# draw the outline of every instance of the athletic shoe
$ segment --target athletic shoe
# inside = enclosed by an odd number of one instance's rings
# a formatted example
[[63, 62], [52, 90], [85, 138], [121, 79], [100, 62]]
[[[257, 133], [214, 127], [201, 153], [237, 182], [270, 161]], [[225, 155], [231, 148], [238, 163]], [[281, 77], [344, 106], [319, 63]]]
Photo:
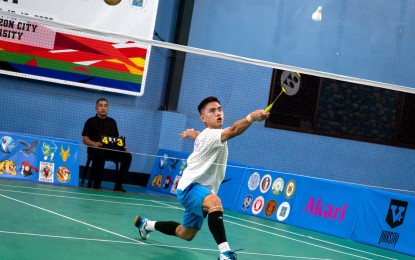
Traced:
[[228, 259], [232, 260], [236, 260], [237, 258], [235, 251], [228, 251], [221, 253], [219, 256], [218, 260], [224, 260]]
[[147, 224], [148, 219], [147, 218], [139, 217], [141, 216], [136, 216], [134, 222], [134, 224], [139, 230], [140, 237], [144, 240], [145, 240], [149, 237], [149, 233], [152, 232], [145, 229], [145, 228]]

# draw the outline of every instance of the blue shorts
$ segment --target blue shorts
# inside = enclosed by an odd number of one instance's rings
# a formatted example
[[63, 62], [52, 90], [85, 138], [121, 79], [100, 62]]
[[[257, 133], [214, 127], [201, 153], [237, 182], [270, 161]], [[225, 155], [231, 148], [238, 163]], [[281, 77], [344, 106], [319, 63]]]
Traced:
[[187, 187], [184, 191], [180, 190], [177, 190], [177, 197], [179, 201], [185, 209], [182, 225], [184, 227], [189, 227], [196, 228], [199, 230], [201, 229], [203, 222], [207, 215], [207, 212], [202, 212], [202, 203], [204, 199], [207, 195], [211, 194], [210, 190], [204, 186], [197, 183], [193, 183]]

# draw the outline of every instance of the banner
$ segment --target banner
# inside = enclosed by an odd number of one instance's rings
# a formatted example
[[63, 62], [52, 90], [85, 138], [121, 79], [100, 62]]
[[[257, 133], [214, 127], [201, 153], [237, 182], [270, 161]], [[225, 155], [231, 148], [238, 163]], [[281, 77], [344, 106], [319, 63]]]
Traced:
[[299, 176], [296, 179], [298, 183], [296, 194], [296, 203], [292, 210], [290, 221], [297, 226], [332, 235], [348, 239], [350, 239], [354, 228], [356, 216], [361, 206], [362, 201], [365, 197], [366, 188], [360, 186], [320, 179]]
[[163, 149], [158, 151], [158, 156], [155, 161], [153, 167], [149, 180], [147, 184], [147, 189], [175, 196], [176, 194], [178, 182], [180, 179], [184, 170], [187, 166], [186, 161], [189, 154], [181, 152], [174, 151]]
[[44, 183], [57, 184], [67, 186], [78, 186], [79, 180], [79, 141], [53, 138], [53, 140], [46, 137], [8, 132], [0, 132], [0, 138], [1, 142], [0, 151], [0, 178], [6, 178], [10, 179]]
[[357, 212], [358, 212], [365, 189], [357, 186], [329, 181], [320, 179], [316, 179], [279, 172], [263, 170], [253, 170], [247, 171], [241, 188], [240, 195], [237, 199], [236, 203], [235, 210], [243, 213], [259, 217], [324, 233], [349, 239], [352, 233]]
[[352, 237], [353, 240], [359, 242], [415, 256], [414, 238], [415, 222], [415, 200], [414, 196], [410, 196], [378, 190], [369, 189], [363, 201], [362, 206], [357, 215], [356, 222]]
[[[158, 157], [155, 161], [152, 172], [147, 185], [147, 189], [175, 196], [176, 194], [178, 182], [182, 175], [184, 170], [187, 166], [186, 161], [189, 154], [183, 152], [173, 151], [165, 149], [161, 149], [158, 153]], [[223, 208], [233, 210], [235, 206], [235, 203], [242, 185], [243, 178], [246, 171], [242, 164], [228, 163], [226, 171], [225, 177], [220, 187], [218, 194], [222, 202]]]
[[4, 0], [0, 2], [0, 10], [4, 12], [11, 12], [24, 15], [31, 17], [54, 21], [90, 29], [116, 33], [151, 40], [153, 35], [159, 0], [73, 0], [69, 1], [65, 0], [55, 0], [51, 1], [39, 0]]
[[[415, 256], [414, 238], [415, 222], [415, 196], [409, 196], [356, 185], [280, 172], [237, 164], [229, 163], [226, 170], [226, 174], [218, 193], [224, 208], [250, 215], [331, 235], [410, 255]], [[161, 149], [158, 153], [159, 157], [155, 161], [147, 189], [169, 194], [175, 195], [178, 181], [179, 181], [186, 166], [187, 153]]]
[[[299, 182], [299, 177], [283, 173], [279, 173], [265, 170], [251, 170], [247, 169], [244, 176], [243, 180], [241, 184], [240, 192], [235, 204], [235, 210], [242, 213], [288, 224], [296, 224], [292, 220], [293, 213], [292, 215], [293, 208], [296, 208], [298, 203], [296, 203], [298, 196], [297, 186]], [[302, 185], [298, 186], [302, 189]]]
[[[76, 86], [137, 96], [142, 96], [144, 92], [145, 79], [150, 55], [150, 45], [107, 36], [96, 33], [89, 33], [56, 26], [51, 26], [46, 22], [50, 20], [67, 23], [76, 27], [125, 34], [147, 39], [152, 39], [158, 2], [157, 0], [147, 1], [89, 1], [79, 0], [70, 2], [61, 0], [42, 5], [39, 0], [24, 1], [6, 1], [0, 2], [1, 15], [0, 20], [0, 73]], [[12, 12], [38, 18], [44, 19], [46, 23], [29, 21], [10, 15]]]

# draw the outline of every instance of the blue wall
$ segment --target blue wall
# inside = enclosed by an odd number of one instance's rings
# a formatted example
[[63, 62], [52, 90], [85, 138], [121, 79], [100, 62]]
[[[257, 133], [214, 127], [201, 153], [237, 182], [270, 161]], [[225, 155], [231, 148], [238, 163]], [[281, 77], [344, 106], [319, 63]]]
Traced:
[[[110, 116], [117, 119], [121, 135], [126, 135], [128, 148], [134, 155], [131, 171], [150, 173], [159, 148], [190, 152], [192, 147], [191, 140], [179, 141], [178, 134], [186, 127], [202, 128], [196, 108], [201, 99], [209, 95], [216, 95], [221, 99], [226, 115], [226, 126], [255, 109], [264, 108], [267, 104], [272, 69], [255, 66], [214, 60], [208, 62], [197, 55], [187, 56], [177, 113], [160, 111], [159, 107], [163, 102], [168, 71], [168, 52], [159, 48], [153, 48], [144, 97], [134, 97], [0, 75], [0, 89], [2, 96], [0, 130], [38, 134], [80, 140], [84, 121], [95, 113], [95, 100], [105, 96], [110, 102]], [[324, 20], [319, 24], [311, 23], [311, 14], [320, 2], [312, 1], [305, 4], [298, 1], [262, 1], [258, 3], [230, 0], [215, 4], [196, 0], [189, 42], [192, 46], [293, 65], [344, 74], [361, 73], [355, 76], [371, 78], [384, 77], [385, 83], [398, 78], [404, 82], [414, 83], [413, 74], [408, 72], [413, 53], [406, 44], [413, 34], [408, 33], [393, 49], [395, 55], [405, 51], [407, 57], [395, 56], [383, 50], [394, 37], [385, 37], [385, 27], [395, 31], [395, 20], [373, 32], [373, 40], [355, 38], [350, 40], [348, 27], [361, 37], [369, 37], [367, 31], [351, 26], [348, 16], [352, 10], [362, 15], [379, 12], [383, 17], [389, 5], [386, 1], [379, 1], [367, 6], [357, 1], [350, 1], [338, 6], [333, 2], [323, 1]], [[257, 123], [243, 135], [229, 142], [231, 161], [297, 174], [406, 190], [415, 191], [415, 184], [411, 182], [415, 160], [415, 150], [404, 149], [393, 147], [264, 128], [262, 123]], [[161, 0], [156, 25], [157, 32], [168, 41], [172, 41], [178, 1]], [[407, 30], [414, 30], [413, 22], [403, 14], [402, 22]], [[344, 19], [329, 23], [323, 23], [327, 17], [345, 15]], [[406, 6], [409, 12], [415, 9], [411, 1], [401, 1], [399, 7]], [[86, 148], [81, 147], [81, 164], [85, 164]], [[232, 77], [217, 72], [230, 68], [233, 73]], [[340, 48], [343, 53], [339, 59], [333, 51]], [[375, 21], [366, 21], [374, 26], [379, 18], [374, 17]], [[362, 7], [360, 11], [355, 10], [358, 5]], [[292, 13], [292, 17], [287, 17], [285, 13]], [[392, 7], [392, 13], [398, 8]]]
[[[278, 0], [245, 1], [231, 0], [214, 2], [201, 0], [196, 0], [191, 30], [190, 46], [222, 52], [320, 71], [406, 86], [415, 88], [415, 75], [414, 70], [415, 50], [412, 46], [415, 42], [415, 20], [412, 16], [415, 12], [415, 1], [404, 0], [392, 1], [385, 0], [371, 1], [348, 0], [344, 1], [314, 0], [294, 0], [286, 1]], [[314, 22], [310, 17], [319, 5], [323, 7], [323, 17], [321, 22]]]
[[[139, 98], [131, 96], [107, 92], [103, 92], [46, 82], [8, 76], [0, 74], [0, 89], [2, 96], [0, 130], [36, 134], [78, 140], [82, 140], [81, 132], [86, 119], [95, 115], [95, 101], [103, 96], [109, 100], [109, 115], [117, 120], [120, 134], [125, 135], [128, 150], [134, 154], [131, 171], [150, 173], [153, 161], [151, 155], [157, 155], [163, 114], [158, 108], [163, 103], [169, 63], [165, 49], [152, 48], [144, 97]], [[176, 13], [178, 1], [166, 1], [159, 7], [156, 26], [158, 33], [164, 37], [166, 41], [173, 41]], [[83, 166], [86, 161], [86, 149], [83, 145], [80, 150], [80, 161]], [[107, 167], [112, 168], [113, 164], [109, 163]]]
[[[360, 183], [368, 185], [415, 191], [415, 183], [411, 181], [414, 173], [413, 166], [415, 162], [415, 150], [341, 139], [320, 136], [274, 129], [264, 128], [264, 123], [255, 123], [248, 131], [229, 142], [229, 160], [259, 167], [270, 168], [285, 172], [354, 183]], [[186, 74], [184, 78], [180, 99], [179, 113], [188, 115], [187, 128], [203, 129], [203, 125], [198, 118], [197, 106], [201, 99], [209, 95], [218, 96], [222, 103], [225, 113], [225, 126], [229, 126], [235, 121], [246, 116], [249, 112], [266, 106], [268, 95], [271, 73], [270, 69], [256, 66], [236, 64], [230, 61], [226, 62], [213, 60], [201, 66], [197, 66], [201, 62], [199, 56], [188, 55], [186, 62]], [[229, 74], [224, 75], [216, 72], [216, 77], [205, 79], [202, 75], [224, 70], [224, 67], [234, 72], [233, 77]], [[182, 151], [190, 152], [192, 148], [192, 141], [186, 141]], [[171, 139], [175, 138], [176, 133], [172, 133]], [[201, 77], [206, 80], [200, 81]]]

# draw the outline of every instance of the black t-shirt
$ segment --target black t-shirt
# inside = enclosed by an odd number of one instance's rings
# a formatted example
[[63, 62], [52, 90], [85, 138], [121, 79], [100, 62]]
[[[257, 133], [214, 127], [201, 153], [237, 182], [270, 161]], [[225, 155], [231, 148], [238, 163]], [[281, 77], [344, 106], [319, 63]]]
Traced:
[[109, 117], [107, 117], [103, 119], [99, 117], [96, 114], [96, 116], [89, 118], [85, 123], [84, 128], [82, 132], [82, 136], [88, 136], [92, 141], [99, 142], [102, 136], [119, 137], [119, 134], [116, 121], [113, 119]]

